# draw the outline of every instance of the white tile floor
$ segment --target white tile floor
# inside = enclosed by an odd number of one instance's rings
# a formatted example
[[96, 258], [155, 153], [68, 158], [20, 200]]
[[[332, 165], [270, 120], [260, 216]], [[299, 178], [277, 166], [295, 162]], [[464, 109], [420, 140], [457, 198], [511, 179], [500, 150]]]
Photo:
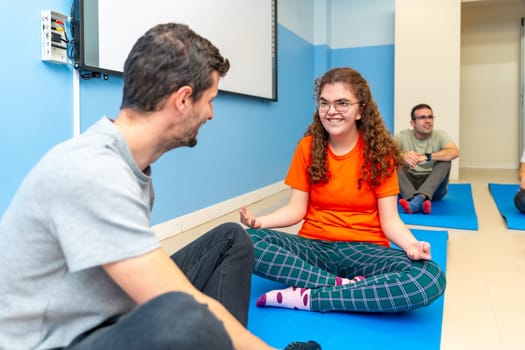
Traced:
[[464, 170], [460, 171], [460, 182], [468, 182], [472, 184], [474, 198], [479, 227], [478, 231], [449, 230], [447, 273], [448, 286], [445, 295], [445, 302], [442, 337], [442, 350], [470, 349], [511, 350], [525, 349], [525, 231], [508, 230], [488, 190], [488, 183], [517, 183], [517, 171], [501, 170]]
[[[447, 287], [445, 298], [441, 349], [446, 350], [525, 350], [525, 231], [508, 230], [493, 201], [488, 190], [488, 183], [517, 183], [517, 170], [497, 170], [461, 169], [459, 183], [471, 183], [479, 227], [479, 231], [448, 229], [449, 234], [447, 264]], [[238, 214], [234, 212], [164, 241], [163, 245], [168, 252], [172, 252], [204, 232], [220, 223], [227, 221], [238, 221]], [[272, 196], [249, 207], [254, 213], [262, 214], [272, 210], [286, 203], [288, 198], [288, 190]], [[293, 233], [297, 232], [297, 226], [284, 230]], [[413, 226], [414, 228], [437, 229], [420, 226]]]

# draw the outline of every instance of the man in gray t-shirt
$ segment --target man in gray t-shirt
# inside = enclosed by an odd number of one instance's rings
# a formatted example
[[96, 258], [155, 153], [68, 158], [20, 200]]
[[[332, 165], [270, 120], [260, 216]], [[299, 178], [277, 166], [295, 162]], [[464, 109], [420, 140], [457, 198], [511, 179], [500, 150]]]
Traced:
[[410, 124], [412, 128], [401, 131], [395, 137], [400, 147], [404, 161], [404, 165], [398, 169], [398, 175], [401, 198], [399, 202], [406, 213], [414, 213], [422, 211], [426, 214], [431, 214], [431, 201], [443, 198], [447, 192], [450, 171], [451, 161], [459, 156], [459, 149], [445, 131], [439, 130], [434, 130], [434, 121], [435, 117], [431, 108], [428, 104], [418, 104], [412, 108]]
[[[253, 260], [253, 244], [241, 225], [227, 222], [206, 233], [171, 256], [163, 250], [150, 226], [150, 213], [154, 199], [150, 165], [163, 154], [177, 147], [196, 146], [198, 129], [213, 116], [212, 101], [218, 95], [218, 82], [228, 71], [229, 63], [209, 41], [196, 34], [186, 25], [167, 23], [150, 28], [134, 45], [125, 63], [122, 106], [115, 120], [104, 117], [81, 135], [56, 146], [43, 157], [27, 175], [0, 221], [0, 349], [49, 349], [62, 348], [74, 350], [113, 349], [213, 349], [217, 350], [248, 349], [267, 350], [274, 349], [246, 330]], [[295, 349], [305, 349], [312, 344], [301, 343]]]

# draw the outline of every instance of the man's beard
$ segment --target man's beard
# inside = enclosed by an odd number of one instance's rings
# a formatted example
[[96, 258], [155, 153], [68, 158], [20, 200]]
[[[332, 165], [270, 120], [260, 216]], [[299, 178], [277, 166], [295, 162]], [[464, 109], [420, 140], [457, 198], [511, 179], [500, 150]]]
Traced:
[[166, 145], [167, 146], [165, 152], [171, 151], [172, 150], [176, 148], [185, 147], [189, 147], [191, 148], [196, 146], [198, 142], [196, 141], [198, 141], [196, 135], [191, 138], [186, 140], [182, 140], [178, 139], [179, 140], [173, 140]]
[[193, 147], [197, 145], [198, 141], [196, 136], [189, 140], [188, 144], [187, 142], [187, 147]]

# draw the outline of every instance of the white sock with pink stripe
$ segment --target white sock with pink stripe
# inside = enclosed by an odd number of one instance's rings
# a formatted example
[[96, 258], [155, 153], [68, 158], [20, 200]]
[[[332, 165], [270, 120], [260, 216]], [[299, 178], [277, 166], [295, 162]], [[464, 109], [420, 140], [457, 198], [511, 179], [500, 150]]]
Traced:
[[[293, 309], [307, 310], [311, 310], [310, 303], [310, 297], [311, 289], [307, 288], [290, 287], [285, 289], [269, 291], [257, 299], [256, 304], [259, 307], [264, 307], [269, 306]], [[353, 284], [366, 279], [364, 276], [357, 276], [351, 279], [340, 277], [336, 277], [336, 286]]]
[[269, 306], [287, 308], [293, 309], [310, 310], [310, 295], [311, 289], [294, 287], [290, 287], [282, 290], [276, 290], [270, 291], [264, 294], [256, 301], [256, 305], [259, 307]]

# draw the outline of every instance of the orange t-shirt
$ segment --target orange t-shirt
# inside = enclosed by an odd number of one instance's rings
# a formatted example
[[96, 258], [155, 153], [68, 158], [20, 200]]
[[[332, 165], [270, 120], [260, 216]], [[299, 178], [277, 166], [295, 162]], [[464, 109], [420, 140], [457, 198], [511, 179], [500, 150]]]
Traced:
[[380, 185], [373, 189], [365, 181], [358, 190], [358, 180], [361, 175], [361, 166], [364, 161], [364, 142], [361, 135], [355, 147], [348, 153], [342, 156], [336, 156], [328, 149], [327, 161], [329, 171], [331, 175], [328, 182], [322, 182], [311, 184], [308, 175], [307, 168], [311, 162], [312, 136], [307, 136], [300, 140], [292, 160], [285, 182], [289, 187], [309, 193], [309, 201], [304, 222], [299, 232], [300, 236], [319, 240], [368, 242], [386, 246], [390, 245], [380, 226], [377, 198], [385, 197], [399, 194], [397, 171], [390, 177], [385, 179]]

